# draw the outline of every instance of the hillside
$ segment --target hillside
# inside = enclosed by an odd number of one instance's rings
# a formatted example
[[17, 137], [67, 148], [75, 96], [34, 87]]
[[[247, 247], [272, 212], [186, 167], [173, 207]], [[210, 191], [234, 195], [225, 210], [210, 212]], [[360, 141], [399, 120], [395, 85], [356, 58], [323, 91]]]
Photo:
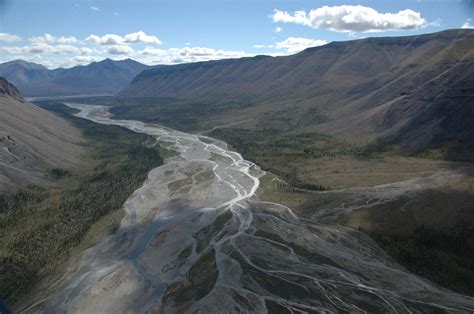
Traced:
[[118, 91], [125, 87], [132, 79], [136, 75], [143, 70], [147, 68], [147, 66], [130, 59], [119, 61], [115, 61], [108, 59], [98, 62], [94, 62], [85, 66], [77, 66], [66, 69], [62, 68], [50, 70], [43, 66], [33, 63], [20, 60], [13, 61], [0, 64], [0, 76], [3, 76], [17, 86], [21, 93], [25, 96], [68, 95], [103, 93], [113, 93]]
[[45, 172], [57, 168], [70, 168], [79, 165], [83, 150], [80, 145], [82, 138], [79, 130], [64, 120], [24, 100], [20, 95], [16, 87], [3, 78], [0, 78], [0, 134], [0, 193], [9, 192], [15, 185], [38, 184], [44, 184]]
[[[34, 113], [39, 121], [35, 126], [37, 135], [42, 141], [35, 141], [28, 147], [32, 156], [47, 149], [50, 151], [45, 162], [51, 162], [56, 169], [40, 175], [44, 180], [29, 181], [30, 185], [23, 184], [7, 195], [0, 195], [0, 249], [0, 295], [3, 302], [13, 308], [18, 300], [22, 297], [29, 301], [32, 296], [24, 296], [42, 280], [51, 276], [44, 284], [36, 288], [43, 293], [55, 288], [53, 281], [60, 279], [66, 271], [68, 261], [78, 259], [82, 256], [82, 252], [117, 229], [124, 214], [122, 207], [128, 196], [141, 186], [152, 168], [162, 164], [161, 149], [157, 147], [149, 147], [153, 138], [114, 126], [101, 125], [68, 115], [75, 111], [59, 103], [52, 102], [48, 109], [64, 119], [22, 101], [14, 102], [10, 100], [9, 105], [28, 107], [16, 111], [10, 110], [6, 117], [13, 121], [12, 114], [17, 114], [27, 122]], [[68, 134], [68, 128], [59, 128], [62, 124], [74, 131], [81, 130], [81, 146], [82, 162], [80, 167], [65, 169], [56, 168], [65, 166], [63, 157], [72, 153], [71, 144], [63, 140]], [[22, 125], [24, 137], [29, 136], [32, 128]], [[12, 137], [18, 144], [20, 139], [26, 142], [20, 135], [12, 132]], [[60, 140], [56, 140], [48, 131], [59, 134]], [[31, 106], [38, 109], [40, 113], [26, 110]], [[54, 118], [49, 120], [44, 119], [45, 114]], [[0, 119], [0, 133], [4, 124]], [[57, 143], [61, 143], [61, 151], [57, 147]], [[0, 164], [0, 171], [6, 165]], [[43, 123], [49, 127], [39, 127]], [[28, 169], [29, 174], [36, 174]], [[0, 155], [2, 162], [5, 157]], [[32, 149], [42, 149], [37, 152]]]
[[470, 124], [474, 117], [474, 37], [474, 30], [450, 30], [432, 34], [403, 37], [371, 38], [342, 42], [333, 42], [323, 46], [307, 49], [295, 55], [280, 57], [258, 57], [175, 65], [146, 70], [135, 77], [128, 88], [121, 92], [122, 97], [145, 97], [176, 98], [183, 102], [217, 103], [231, 100], [240, 104], [240, 108], [228, 115], [222, 110], [218, 111], [211, 120], [217, 119], [230, 123], [250, 117], [262, 122], [268, 128], [307, 132], [321, 132], [353, 140], [381, 141], [400, 145], [404, 151], [414, 152], [439, 145], [452, 144], [460, 146], [474, 143], [474, 133]]

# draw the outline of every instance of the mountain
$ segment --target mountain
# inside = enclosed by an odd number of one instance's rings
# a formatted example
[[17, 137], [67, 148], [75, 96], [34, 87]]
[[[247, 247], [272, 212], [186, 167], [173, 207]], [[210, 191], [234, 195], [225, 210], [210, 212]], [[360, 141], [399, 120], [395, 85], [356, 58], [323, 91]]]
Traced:
[[66, 121], [24, 100], [20, 95], [17, 88], [5, 79], [0, 77], [0, 135], [0, 193], [8, 192], [17, 185], [34, 184], [42, 185], [46, 171], [55, 168], [68, 168], [78, 166], [84, 149], [79, 145], [83, 141], [79, 130]]
[[[314, 130], [356, 140], [361, 139], [395, 142], [411, 152], [435, 145], [455, 141], [461, 145], [467, 143], [474, 144], [474, 131], [471, 125], [474, 118], [474, 30], [463, 29], [443, 31], [438, 33], [403, 37], [370, 38], [341, 42], [333, 42], [326, 45], [307, 49], [295, 55], [280, 57], [256, 56], [258, 57], [165, 66], [142, 71], [120, 95], [124, 97], [165, 97], [196, 101], [243, 100], [261, 109], [242, 109], [257, 115], [257, 119], [270, 121], [285, 119], [285, 126], [293, 125], [298, 130]], [[318, 123], [305, 119], [315, 112], [328, 118], [326, 122]]]
[[130, 59], [115, 61], [108, 59], [98, 62], [94, 62], [85, 66], [77, 66], [67, 69], [61, 68], [53, 70], [49, 70], [44, 66], [37, 64], [20, 60], [13, 61], [0, 64], [0, 76], [3, 76], [17, 86], [23, 95], [28, 96], [63, 95], [85, 94], [100, 93], [113, 93], [118, 91], [125, 87], [132, 79], [136, 74], [149, 67], [145, 65]]
[[12, 84], [2, 77], [0, 77], [0, 95], [8, 96], [11, 97], [15, 99], [20, 99], [21, 97], [19, 92], [17, 88]]

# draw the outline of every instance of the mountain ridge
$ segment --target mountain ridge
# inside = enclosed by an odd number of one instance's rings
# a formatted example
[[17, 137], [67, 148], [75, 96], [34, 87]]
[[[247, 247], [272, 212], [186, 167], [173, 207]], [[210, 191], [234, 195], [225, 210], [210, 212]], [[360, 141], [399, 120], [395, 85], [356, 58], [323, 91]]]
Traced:
[[[295, 55], [269, 58], [246, 58], [169, 66], [146, 70], [137, 75], [126, 89], [120, 93], [120, 97], [165, 97], [197, 101], [214, 101], [246, 98], [268, 116], [262, 115], [258, 118], [266, 122], [271, 117], [275, 120], [287, 119], [294, 122], [295, 128], [302, 131], [313, 130], [353, 139], [363, 138], [378, 141], [399, 143], [409, 151], [421, 150], [437, 143], [454, 141], [474, 144], [474, 132], [467, 127], [474, 114], [470, 108], [474, 95], [474, 30], [459, 29], [430, 34], [401, 37], [378, 37], [341, 42], [333, 42], [323, 46], [309, 48]], [[327, 123], [299, 125], [298, 121], [313, 109], [329, 117]], [[464, 99], [461, 104], [454, 99]], [[447, 125], [464, 127], [451, 128]], [[246, 117], [244, 113], [238, 118]]]
[[0, 75], [5, 77], [16, 85], [23, 95], [28, 96], [69, 95], [92, 93], [114, 93], [122, 89], [131, 81], [133, 77], [144, 69], [148, 68], [148, 66], [130, 59], [115, 61], [108, 58], [98, 62], [93, 62], [87, 65], [81, 65], [69, 68], [59, 68], [50, 70], [39, 64], [34, 63], [21, 60], [16, 60], [0, 64]]
[[68, 122], [57, 116], [24, 100], [19, 93], [15, 86], [5, 79], [0, 77], [0, 124], [0, 194], [9, 193], [17, 187], [29, 184], [45, 185], [45, 172], [55, 168], [67, 169], [76, 167], [81, 164], [81, 160], [84, 150], [81, 146], [83, 140], [79, 130]]

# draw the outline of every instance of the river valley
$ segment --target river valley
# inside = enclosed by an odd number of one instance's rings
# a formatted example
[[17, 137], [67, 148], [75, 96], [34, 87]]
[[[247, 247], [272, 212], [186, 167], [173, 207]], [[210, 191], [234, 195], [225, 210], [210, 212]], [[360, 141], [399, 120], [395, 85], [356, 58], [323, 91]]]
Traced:
[[102, 124], [120, 126], [155, 137], [160, 143], [179, 154], [167, 159], [164, 165], [151, 170], [145, 183], [130, 196], [124, 205], [125, 215], [119, 230], [85, 252], [79, 264], [75, 265], [45, 302], [28, 307], [26, 311], [86, 313], [149, 312], [173, 313], [177, 312], [202, 313], [251, 312], [257, 313], [340, 312], [362, 313], [367, 312], [389, 313], [446, 312], [474, 312], [474, 298], [453, 293], [409, 272], [390, 258], [372, 239], [363, 233], [336, 224], [327, 218], [336, 214], [340, 207], [327, 208], [310, 219], [300, 218], [289, 208], [280, 204], [261, 201], [258, 196], [260, 179], [266, 173], [252, 162], [244, 160], [240, 154], [230, 150], [224, 142], [204, 136], [186, 133], [161, 126], [136, 121], [112, 119], [107, 107], [69, 103], [66, 105], [81, 111], [75, 115]]

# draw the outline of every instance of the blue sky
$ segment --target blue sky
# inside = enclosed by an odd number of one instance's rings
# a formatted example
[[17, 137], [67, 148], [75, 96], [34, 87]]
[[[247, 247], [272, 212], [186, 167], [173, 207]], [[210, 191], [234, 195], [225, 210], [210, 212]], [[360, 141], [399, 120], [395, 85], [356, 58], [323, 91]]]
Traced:
[[260, 54], [281, 55], [295, 53], [307, 47], [319, 45], [333, 41], [348, 40], [373, 36], [400, 36], [434, 32], [452, 28], [471, 27], [474, 23], [474, 0], [362, 1], [216, 1], [157, 1], [67, 0], [58, 1], [44, 0], [0, 0], [0, 62], [19, 59], [42, 63], [50, 68], [75, 66], [107, 58], [120, 59], [131, 58], [148, 64], [189, 62]]

